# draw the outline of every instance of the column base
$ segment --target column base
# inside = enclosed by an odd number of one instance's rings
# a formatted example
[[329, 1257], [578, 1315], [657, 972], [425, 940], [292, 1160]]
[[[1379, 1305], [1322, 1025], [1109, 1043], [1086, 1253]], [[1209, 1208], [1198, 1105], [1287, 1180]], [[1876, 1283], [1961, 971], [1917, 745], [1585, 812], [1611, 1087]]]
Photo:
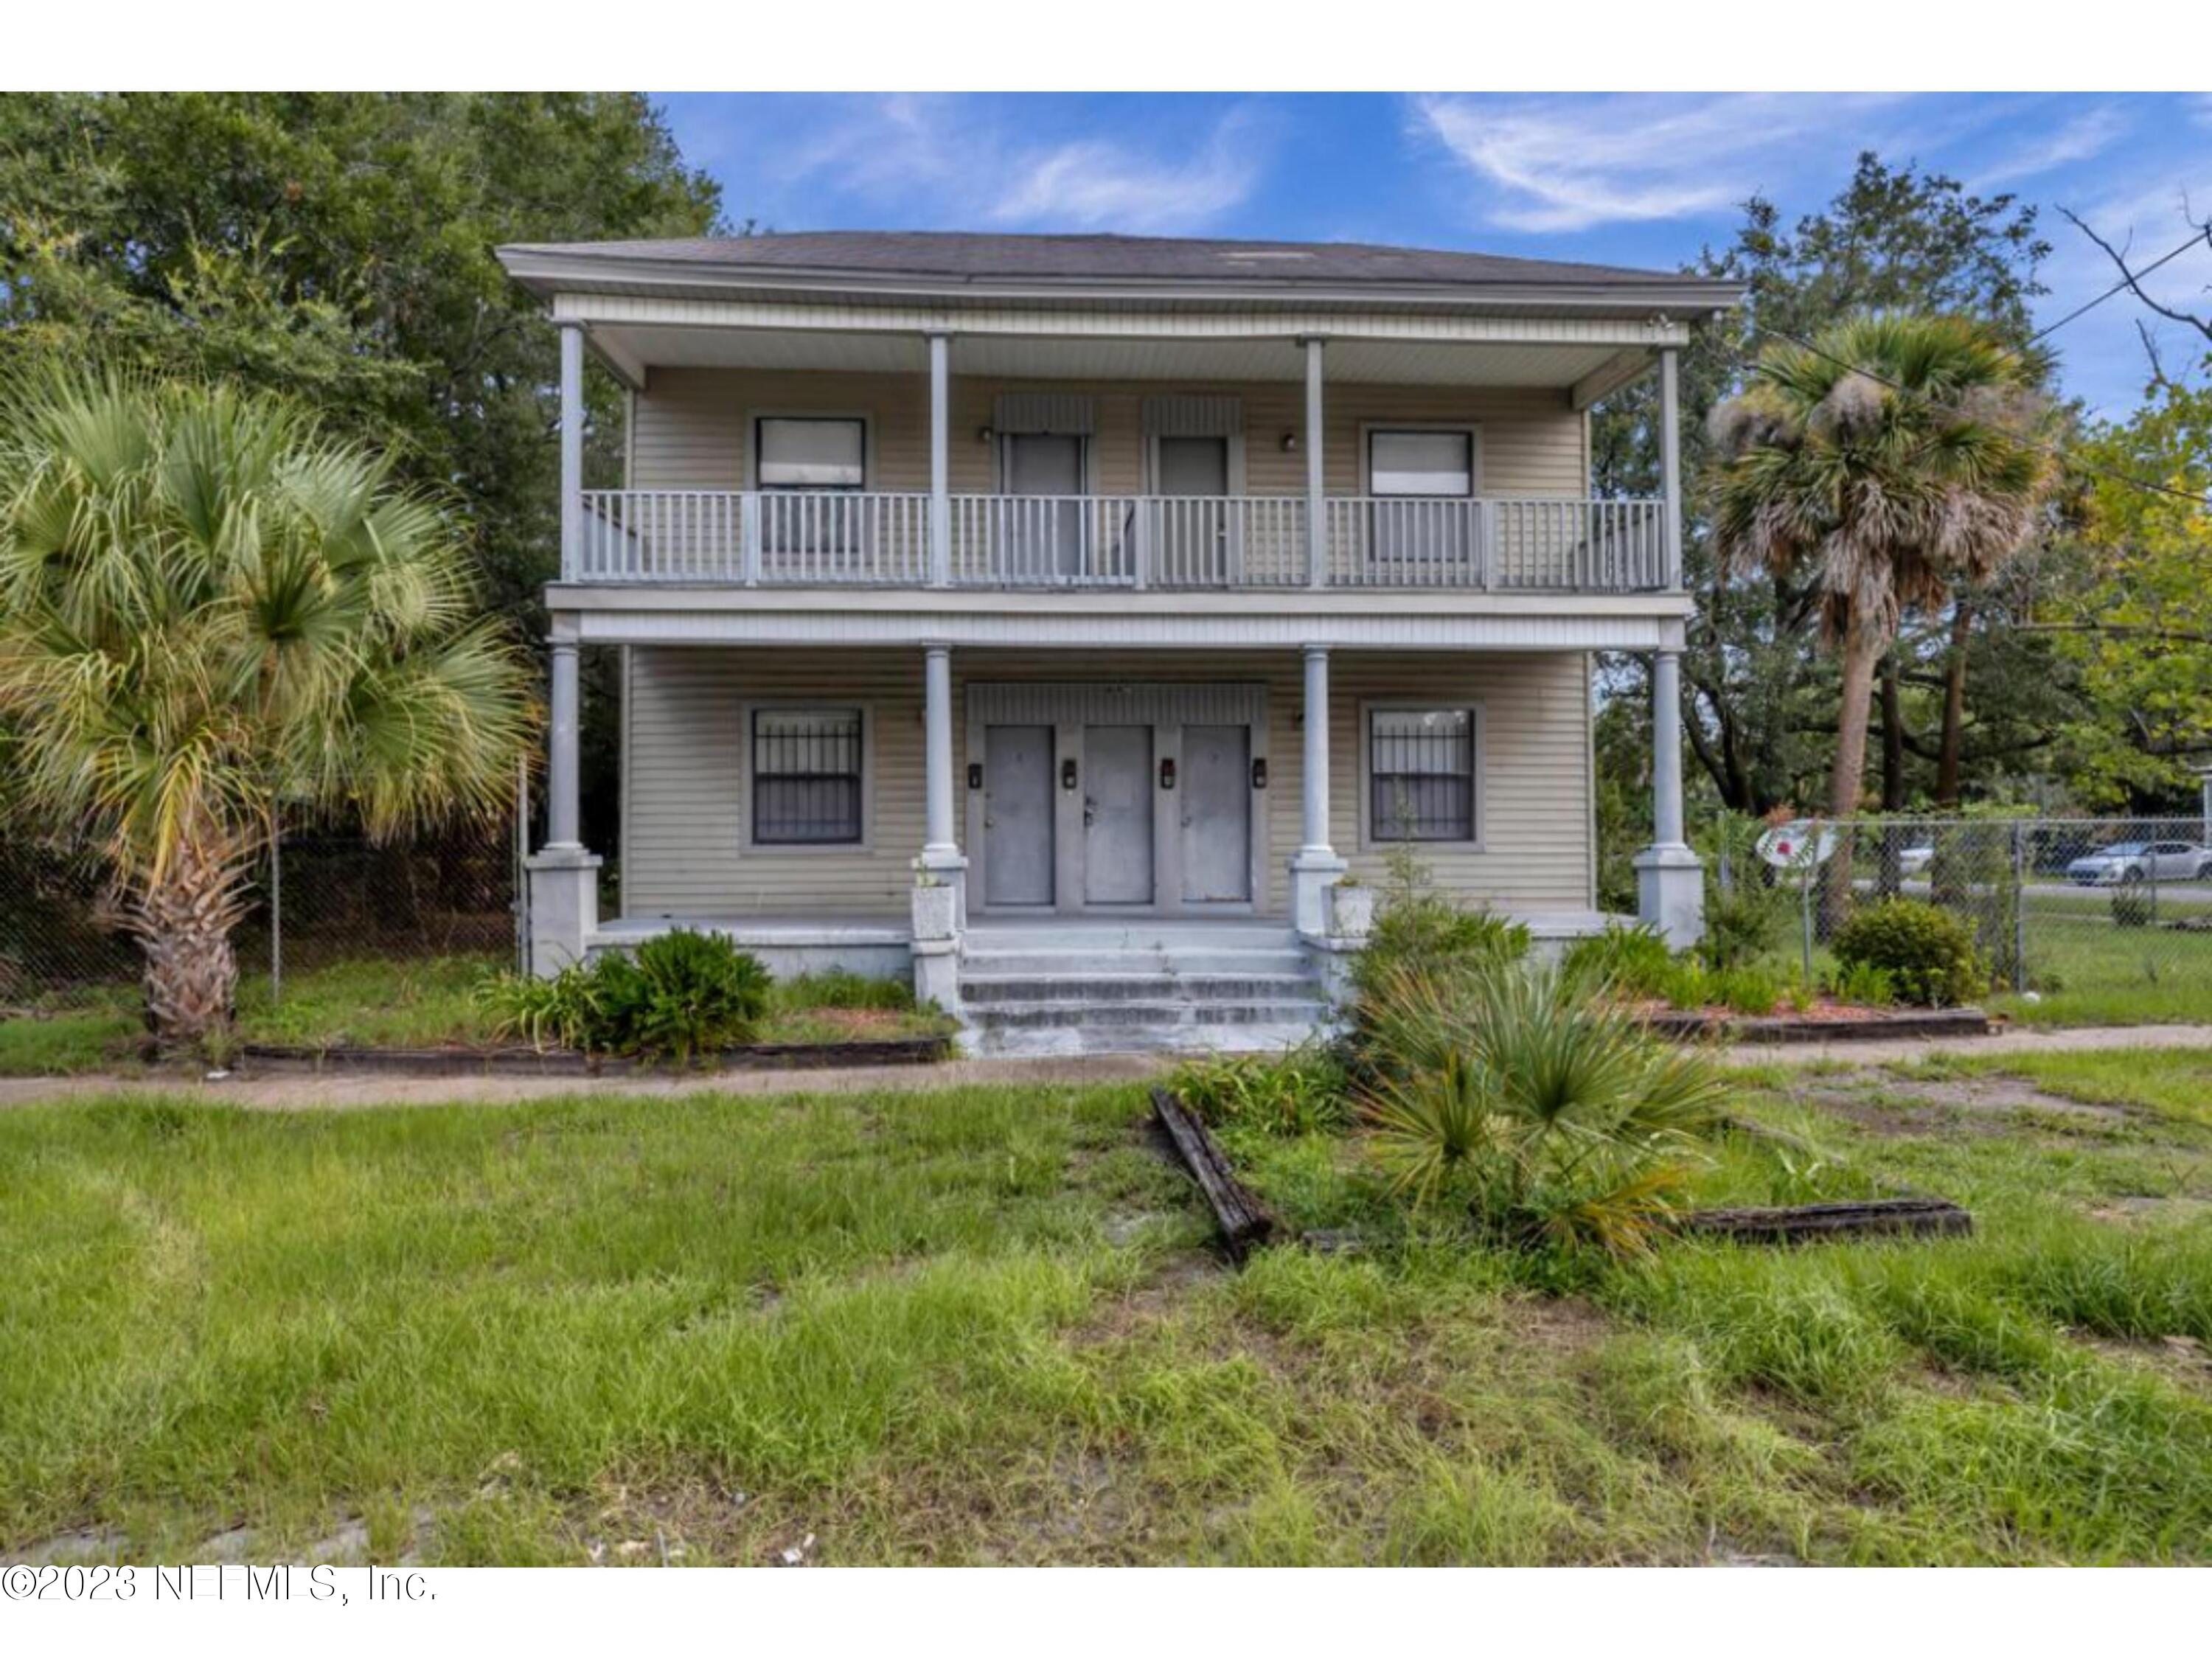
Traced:
[[529, 929], [528, 972], [538, 977], [551, 977], [585, 957], [587, 942], [598, 927], [598, 882], [602, 860], [579, 846], [551, 845], [526, 860]]
[[956, 1012], [960, 1002], [958, 980], [960, 946], [957, 939], [924, 940], [917, 939], [912, 943], [914, 992], [917, 1004], [926, 1006], [933, 1003], [946, 1012]]
[[1691, 848], [1680, 842], [1649, 846], [1637, 854], [1632, 862], [1638, 874], [1639, 920], [1656, 929], [1672, 950], [1687, 949], [1703, 938], [1704, 873], [1702, 862]]
[[1291, 877], [1293, 925], [1300, 934], [1310, 939], [1326, 938], [1329, 933], [1328, 889], [1341, 878], [1348, 867], [1346, 860], [1329, 848], [1301, 848], [1288, 862]]
[[955, 848], [944, 848], [926, 847], [915, 861], [917, 869], [927, 872], [939, 883], [954, 890], [954, 926], [957, 932], [964, 933], [967, 926], [966, 878], [969, 860]]

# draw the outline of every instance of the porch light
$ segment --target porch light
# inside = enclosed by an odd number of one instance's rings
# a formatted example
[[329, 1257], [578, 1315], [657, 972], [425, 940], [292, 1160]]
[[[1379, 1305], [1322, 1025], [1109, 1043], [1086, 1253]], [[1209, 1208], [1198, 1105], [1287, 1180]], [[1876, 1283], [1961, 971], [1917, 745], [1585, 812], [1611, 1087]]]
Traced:
[[993, 442], [997, 435], [992, 427], [986, 425], [978, 428], [976, 434], [976, 441], [981, 445], [988, 445]]
[[1287, 430], [1281, 435], [1280, 447], [1284, 453], [1295, 453], [1298, 447], [1297, 434], [1295, 430]]

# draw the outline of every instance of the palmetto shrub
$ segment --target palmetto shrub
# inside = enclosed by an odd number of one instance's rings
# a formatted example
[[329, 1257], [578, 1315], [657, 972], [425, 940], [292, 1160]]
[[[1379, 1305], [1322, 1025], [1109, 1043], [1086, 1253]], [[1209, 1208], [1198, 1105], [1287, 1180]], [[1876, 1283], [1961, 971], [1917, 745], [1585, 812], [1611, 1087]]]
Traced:
[[502, 974], [480, 987], [476, 998], [495, 1036], [519, 1036], [534, 1044], [685, 1062], [694, 1057], [750, 1042], [766, 1008], [772, 979], [760, 961], [720, 936], [678, 928], [645, 941], [632, 957], [612, 953], [572, 965], [550, 978]]
[[1514, 1244], [1583, 1244], [1620, 1255], [1644, 1251], [1675, 1211], [1699, 1143], [1727, 1096], [1723, 1078], [1704, 1056], [1663, 1043], [1588, 981], [1557, 969], [1505, 963], [1443, 984], [1413, 969], [1398, 970], [1368, 1038], [1371, 1081], [1360, 1098], [1376, 1152], [1395, 1193], [1419, 1206], [1463, 1201], [1486, 1233]]

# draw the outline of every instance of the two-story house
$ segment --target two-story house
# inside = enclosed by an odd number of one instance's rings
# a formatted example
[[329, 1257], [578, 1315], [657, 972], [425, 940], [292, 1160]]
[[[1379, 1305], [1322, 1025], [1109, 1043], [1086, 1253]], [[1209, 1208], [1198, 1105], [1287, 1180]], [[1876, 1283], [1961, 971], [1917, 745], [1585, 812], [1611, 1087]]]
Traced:
[[[1674, 367], [1692, 320], [1736, 301], [1735, 285], [1667, 273], [1391, 247], [1085, 236], [841, 233], [502, 249], [507, 269], [549, 304], [562, 339], [562, 579], [552, 586], [549, 842], [530, 862], [532, 963], [541, 970], [677, 924], [725, 929], [784, 972], [834, 964], [902, 975], [989, 1030], [1298, 1026], [1361, 931], [1391, 851], [1410, 847], [1439, 890], [1561, 935], [1595, 927], [1592, 653], [1645, 652], [1654, 658], [1656, 823], [1639, 865], [1643, 914], [1679, 942], [1698, 928], [1701, 872], [1682, 839], [1677, 687], [1683, 629]], [[621, 915], [599, 915], [596, 858], [578, 840], [578, 650], [621, 650]], [[1666, 484], [1656, 500], [1592, 495], [1589, 409], [1609, 392], [1658, 374]], [[581, 374], [590, 351], [629, 395], [623, 489], [583, 489]]]

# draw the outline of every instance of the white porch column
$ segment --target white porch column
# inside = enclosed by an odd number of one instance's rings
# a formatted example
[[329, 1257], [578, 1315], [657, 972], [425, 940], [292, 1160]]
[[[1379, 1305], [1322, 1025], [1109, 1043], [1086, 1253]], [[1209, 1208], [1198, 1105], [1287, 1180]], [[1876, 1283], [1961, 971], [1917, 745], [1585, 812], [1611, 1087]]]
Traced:
[[550, 744], [548, 770], [548, 847], [580, 847], [579, 759], [580, 682], [579, 647], [574, 641], [556, 640], [550, 645]]
[[[547, 780], [547, 843], [526, 862], [530, 937], [528, 965], [533, 973], [548, 976], [583, 957], [597, 927], [597, 883], [601, 860], [580, 844], [578, 744], [580, 710], [579, 646], [573, 636], [562, 632], [550, 643], [550, 726]], [[556, 629], [563, 628], [563, 618], [556, 616]]]
[[[957, 1001], [957, 965], [960, 937], [965, 928], [965, 877], [968, 863], [956, 841], [950, 648], [943, 644], [925, 645], [925, 843], [919, 859], [913, 914], [913, 944], [916, 999], [950, 1008]], [[949, 928], [943, 908], [946, 893], [950, 896]]]
[[574, 580], [580, 574], [582, 545], [582, 465], [585, 407], [583, 384], [583, 327], [580, 322], [564, 321], [560, 325], [560, 385], [559, 434], [560, 496], [559, 511], [561, 568], [563, 579]]
[[1328, 579], [1328, 528], [1324, 519], [1323, 386], [1322, 355], [1324, 342], [1321, 337], [1302, 337], [1305, 356], [1305, 412], [1302, 437], [1306, 456], [1307, 542], [1309, 586], [1325, 587]]
[[928, 334], [930, 374], [930, 446], [931, 494], [929, 525], [929, 585], [942, 588], [951, 585], [951, 537], [949, 487], [949, 336], [939, 331]]
[[1342, 876], [1346, 866], [1331, 844], [1329, 815], [1329, 652], [1327, 647], [1309, 644], [1304, 650], [1302, 818], [1301, 844], [1291, 860], [1294, 924], [1300, 933], [1318, 939], [1329, 932], [1327, 890]]
[[1633, 860], [1638, 879], [1639, 919], [1656, 928], [1672, 946], [1680, 950], [1697, 942], [1703, 932], [1703, 876], [1701, 861], [1685, 842], [1680, 714], [1680, 646], [1660, 648], [1652, 659], [1654, 841]]
[[[1670, 623], [1651, 661], [1655, 838], [1633, 860], [1638, 873], [1639, 919], [1656, 929], [1677, 950], [1695, 944], [1702, 935], [1704, 884], [1701, 862], [1685, 842], [1680, 707], [1681, 625]], [[1679, 591], [1683, 583], [1679, 392], [1679, 349], [1669, 347], [1660, 351], [1663, 538], [1669, 586]]]
[[1678, 591], [1683, 587], [1682, 540], [1679, 415], [1679, 349], [1669, 347], [1660, 350], [1663, 544], [1667, 564], [1668, 587]]

